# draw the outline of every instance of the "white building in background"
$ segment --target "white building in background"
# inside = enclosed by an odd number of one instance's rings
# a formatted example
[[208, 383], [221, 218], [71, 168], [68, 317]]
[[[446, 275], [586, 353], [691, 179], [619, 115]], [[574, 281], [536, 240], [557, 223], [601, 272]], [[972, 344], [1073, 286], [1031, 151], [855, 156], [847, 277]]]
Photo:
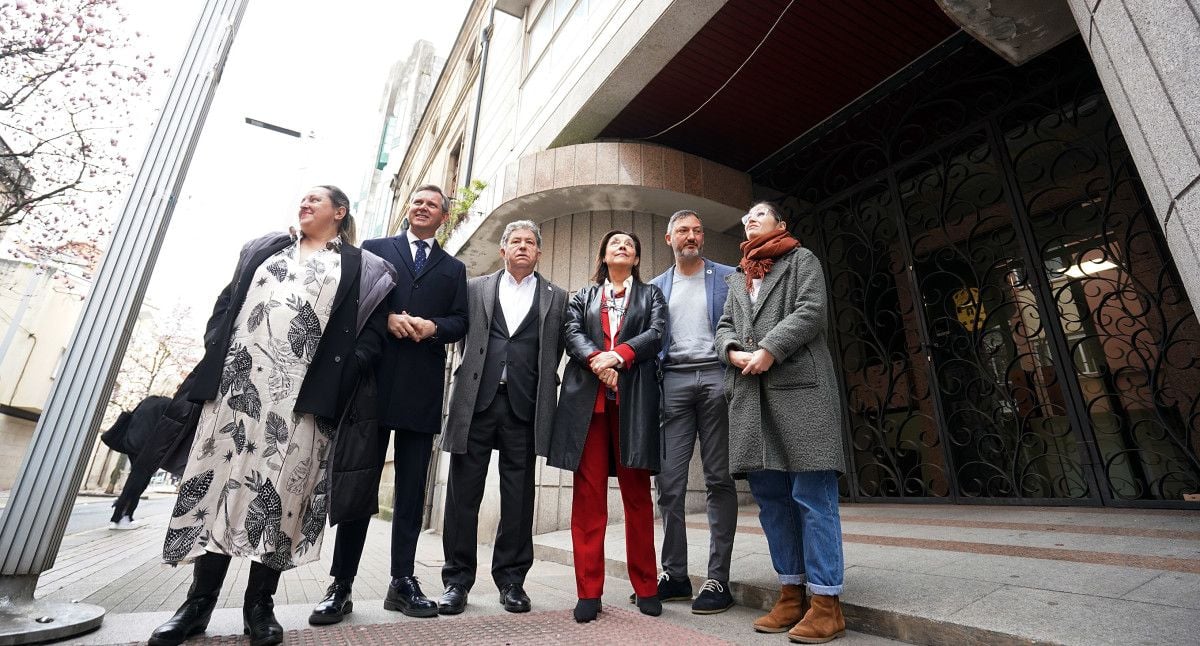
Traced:
[[358, 236], [360, 240], [383, 236], [391, 213], [393, 191], [392, 182], [422, 116], [444, 62], [443, 58], [437, 56], [432, 44], [423, 39], [415, 43], [409, 56], [393, 65], [383, 91], [380, 104], [380, 134], [372, 171], [362, 187], [356, 211], [358, 223]]
[[0, 347], [3, 351], [0, 361], [0, 490], [11, 488], [47, 397], [57, 376], [58, 367], [83, 306], [83, 296], [91, 287], [75, 266], [41, 267], [27, 261], [2, 257], [0, 261]]

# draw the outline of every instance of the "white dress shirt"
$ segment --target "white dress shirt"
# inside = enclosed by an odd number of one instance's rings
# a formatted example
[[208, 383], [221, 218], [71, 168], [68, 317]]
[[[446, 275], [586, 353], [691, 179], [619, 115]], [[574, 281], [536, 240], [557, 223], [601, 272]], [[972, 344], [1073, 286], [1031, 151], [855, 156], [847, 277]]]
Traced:
[[[418, 240], [413, 236], [406, 234], [409, 239], [411, 257], [415, 260], [419, 248], [417, 244]], [[436, 238], [434, 237], [424, 239], [424, 241], [427, 245], [426, 253], [427, 257], [431, 254]]]
[[[528, 314], [536, 294], [537, 279], [532, 272], [522, 280], [518, 282], [512, 274], [505, 270], [500, 280], [498, 290], [498, 296], [508, 333], [510, 337], [515, 333]], [[502, 369], [500, 382], [507, 382], [507, 364]]]
[[506, 269], [500, 279], [498, 291], [498, 296], [509, 336], [513, 335], [527, 316], [532, 305], [536, 292], [537, 280], [535, 275], [531, 273], [519, 282]]

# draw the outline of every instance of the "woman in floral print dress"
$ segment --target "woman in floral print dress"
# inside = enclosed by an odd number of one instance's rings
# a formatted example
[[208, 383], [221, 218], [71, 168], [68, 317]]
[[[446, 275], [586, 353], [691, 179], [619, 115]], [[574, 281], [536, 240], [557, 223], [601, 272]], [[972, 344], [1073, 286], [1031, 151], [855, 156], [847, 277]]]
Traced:
[[186, 602], [171, 620], [154, 631], [150, 644], [177, 644], [206, 628], [231, 556], [253, 559], [243, 610], [246, 630], [255, 646], [282, 642], [282, 628], [274, 618], [272, 598], [282, 571], [319, 558], [329, 499], [329, 470], [339, 422], [351, 400], [358, 377], [370, 369], [378, 355], [385, 328], [385, 312], [379, 307], [394, 283], [391, 266], [374, 255], [353, 247], [353, 224], [346, 195], [333, 186], [316, 186], [305, 195], [299, 207], [299, 235], [275, 234], [254, 240], [243, 249], [234, 279], [219, 298], [206, 334], [206, 351], [189, 398], [204, 403], [175, 509], [168, 529], [163, 553], [166, 563], [194, 563], [193, 583]]

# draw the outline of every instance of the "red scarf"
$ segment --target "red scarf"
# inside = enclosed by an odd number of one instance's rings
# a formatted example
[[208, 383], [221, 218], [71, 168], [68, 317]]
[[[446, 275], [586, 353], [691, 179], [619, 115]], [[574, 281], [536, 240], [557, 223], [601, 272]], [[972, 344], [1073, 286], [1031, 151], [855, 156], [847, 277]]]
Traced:
[[739, 266], [745, 274], [747, 291], [752, 290], [753, 279], [763, 279], [772, 268], [776, 259], [800, 246], [800, 242], [785, 229], [777, 229], [741, 243], [740, 247], [743, 253]]

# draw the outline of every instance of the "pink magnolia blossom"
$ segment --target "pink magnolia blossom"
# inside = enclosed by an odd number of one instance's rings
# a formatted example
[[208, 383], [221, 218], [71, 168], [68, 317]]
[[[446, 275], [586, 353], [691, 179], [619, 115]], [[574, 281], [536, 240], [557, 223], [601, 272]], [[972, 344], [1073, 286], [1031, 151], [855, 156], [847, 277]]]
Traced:
[[117, 0], [0, 0], [0, 236], [8, 236], [7, 247], [36, 262], [57, 262], [66, 255], [93, 269], [107, 240], [108, 223], [121, 210], [120, 198], [132, 177], [127, 158], [133, 143], [126, 136], [138, 114], [145, 123], [148, 83], [153, 65], [150, 55], [139, 50], [137, 34], [122, 25], [124, 18]]

